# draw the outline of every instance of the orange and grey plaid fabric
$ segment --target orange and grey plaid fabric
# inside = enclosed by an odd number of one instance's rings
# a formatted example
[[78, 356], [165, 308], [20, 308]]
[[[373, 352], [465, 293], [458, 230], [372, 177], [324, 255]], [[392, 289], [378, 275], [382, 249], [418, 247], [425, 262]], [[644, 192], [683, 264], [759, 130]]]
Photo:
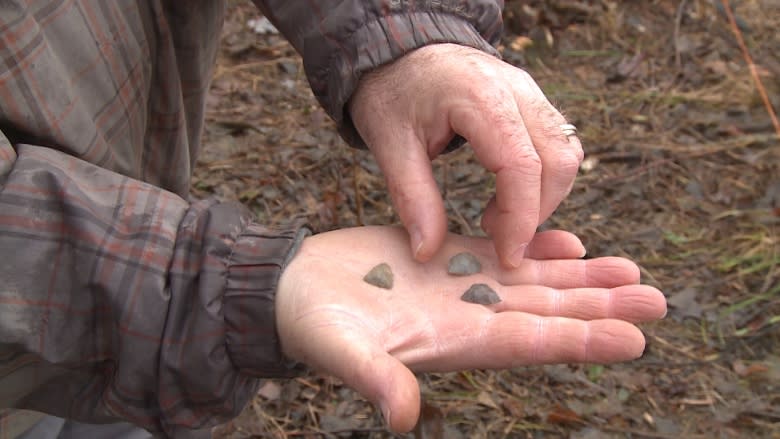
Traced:
[[[186, 435], [235, 415], [256, 390], [258, 376], [288, 376], [297, 372], [281, 355], [276, 333], [273, 304], [278, 276], [305, 232], [300, 223], [276, 230], [254, 223], [249, 212], [240, 205], [187, 201], [192, 166], [199, 150], [205, 100], [224, 14], [223, 0], [4, 0], [0, 2], [0, 407], [35, 410], [94, 424], [126, 420], [165, 437]], [[284, 1], [256, 2], [302, 54], [313, 91], [353, 144], [361, 144], [342, 111], [362, 72], [392, 60], [417, 47], [434, 42], [456, 42], [491, 51], [499, 35], [501, 2], [484, 0], [448, 1]]]

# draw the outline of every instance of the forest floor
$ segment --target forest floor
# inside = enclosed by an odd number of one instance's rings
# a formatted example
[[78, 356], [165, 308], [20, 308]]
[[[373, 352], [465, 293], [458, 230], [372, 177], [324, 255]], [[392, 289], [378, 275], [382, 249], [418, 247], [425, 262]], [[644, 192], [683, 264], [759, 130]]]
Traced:
[[[543, 227], [567, 229], [581, 236], [591, 256], [619, 255], [633, 259], [641, 266], [643, 281], [665, 291], [671, 312], [662, 322], [641, 326], [649, 343], [641, 360], [615, 365], [566, 365], [426, 375], [420, 379], [425, 404], [423, 422], [439, 424], [445, 438], [780, 438], [780, 142], [754, 78], [760, 78], [771, 106], [780, 110], [780, 2], [773, 0], [731, 1], [737, 26], [731, 25], [721, 0], [589, 1], [561, 0], [553, 1], [508, 1], [505, 13], [506, 33], [501, 50], [505, 60], [528, 70], [549, 97], [577, 125], [587, 156], [572, 194]], [[267, 224], [304, 216], [317, 232], [355, 225], [397, 223], [379, 170], [368, 152], [352, 150], [342, 142], [309, 90], [299, 57], [278, 33], [257, 34], [246, 23], [261, 16], [249, 1], [232, 0], [230, 5], [208, 108], [206, 142], [194, 177], [193, 194], [242, 201]], [[267, 380], [240, 417], [217, 429], [217, 438], [351, 437], [356, 438], [392, 438], [375, 407], [336, 380], [313, 374], [293, 380]], [[468, 146], [436, 160], [434, 166], [449, 213], [451, 231], [479, 235], [479, 214], [494, 190], [494, 178], [480, 167]], [[738, 29], [756, 66], [751, 73], [733, 28]]]

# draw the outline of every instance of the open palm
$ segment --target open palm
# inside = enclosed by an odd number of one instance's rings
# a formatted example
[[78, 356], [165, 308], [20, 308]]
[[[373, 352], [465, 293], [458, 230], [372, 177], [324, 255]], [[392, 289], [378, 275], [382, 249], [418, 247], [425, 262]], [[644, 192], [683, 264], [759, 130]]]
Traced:
[[[407, 234], [398, 227], [364, 227], [334, 231], [308, 238], [281, 277], [277, 301], [277, 321], [283, 349], [289, 357], [337, 377], [380, 406], [392, 429], [405, 432], [414, 426], [419, 412], [419, 389], [413, 372], [486, 368], [497, 369], [529, 364], [569, 362], [614, 362], [637, 358], [644, 349], [644, 336], [632, 323], [657, 319], [666, 313], [665, 299], [657, 289], [639, 284], [639, 271], [633, 263], [623, 258], [578, 259], [585, 251], [576, 236], [560, 231], [538, 233], [529, 245], [524, 262], [509, 270], [499, 263], [492, 241], [449, 234], [441, 250], [425, 264], [411, 258]], [[447, 274], [447, 259], [465, 250], [480, 258], [483, 272], [462, 278]], [[460, 301], [461, 294], [473, 283], [489, 284], [503, 300], [489, 307]], [[366, 284], [361, 278], [374, 266], [384, 261], [391, 265], [396, 283], [390, 291]]]

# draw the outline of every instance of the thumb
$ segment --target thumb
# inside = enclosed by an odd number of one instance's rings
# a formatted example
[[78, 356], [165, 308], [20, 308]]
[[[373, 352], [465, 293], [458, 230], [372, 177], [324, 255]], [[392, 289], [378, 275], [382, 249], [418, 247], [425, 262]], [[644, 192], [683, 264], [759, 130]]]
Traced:
[[385, 352], [381, 352], [377, 355], [372, 355], [369, 367], [362, 369], [363, 374], [356, 370], [350, 381], [344, 380], [350, 386], [379, 406], [387, 423], [394, 432], [405, 433], [413, 429], [418, 420], [420, 408], [420, 396], [419, 385], [415, 376], [403, 363]]
[[[317, 366], [326, 372], [339, 378], [347, 385], [375, 404], [380, 408], [387, 423], [394, 432], [405, 433], [413, 429], [419, 416], [420, 404], [420, 395], [418, 382], [414, 374], [400, 361], [375, 344], [369, 344], [362, 338], [341, 335], [322, 339], [317, 343], [320, 350], [328, 353]], [[333, 355], [333, 352], [340, 352], [340, 355]]]
[[404, 142], [390, 142], [372, 145], [372, 150], [380, 167], [384, 173], [389, 192], [397, 213], [409, 234], [412, 253], [415, 259], [422, 262], [429, 260], [440, 248], [446, 236], [447, 230], [446, 214], [440, 192], [433, 175], [430, 158], [424, 145], [413, 137]]

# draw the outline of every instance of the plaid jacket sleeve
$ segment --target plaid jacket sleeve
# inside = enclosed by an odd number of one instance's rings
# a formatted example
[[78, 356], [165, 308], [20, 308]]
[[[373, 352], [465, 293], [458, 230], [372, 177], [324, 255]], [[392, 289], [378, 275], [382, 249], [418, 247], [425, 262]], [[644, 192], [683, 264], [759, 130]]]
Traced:
[[[191, 169], [198, 151], [205, 99], [225, 2], [215, 0], [116, 0], [10, 0], [0, 2], [0, 116], [0, 407], [28, 408], [88, 422], [110, 422], [122, 418], [169, 437], [211, 425], [236, 414], [256, 390], [256, 376], [286, 376], [296, 372], [281, 356], [274, 326], [273, 301], [278, 275], [305, 231], [299, 223], [278, 231], [253, 223], [248, 212], [238, 205], [186, 201]], [[500, 30], [500, 2], [487, 0], [397, 1], [300, 1], [258, 2], [303, 55], [313, 91], [353, 145], [361, 144], [343, 110], [362, 73], [423, 45], [438, 42], [454, 42], [492, 51]]]
[[278, 274], [302, 233], [298, 227], [274, 231], [252, 223], [249, 212], [240, 206], [206, 201], [190, 205], [172, 192], [112, 172], [49, 148], [22, 144], [13, 146], [0, 134], [0, 330], [0, 406], [32, 409], [88, 422], [129, 420], [152, 431], [172, 436], [236, 415], [256, 389], [256, 376], [287, 376], [295, 372], [281, 357], [275, 331], [273, 301]]
[[495, 48], [501, 36], [503, 0], [321, 0], [253, 0], [274, 23], [302, 55], [307, 76], [313, 92], [329, 115], [335, 120], [342, 136], [353, 147], [366, 147], [355, 129], [345, 108], [361, 77], [365, 72], [392, 61], [417, 48], [434, 43], [455, 43], [476, 48], [498, 56]]

